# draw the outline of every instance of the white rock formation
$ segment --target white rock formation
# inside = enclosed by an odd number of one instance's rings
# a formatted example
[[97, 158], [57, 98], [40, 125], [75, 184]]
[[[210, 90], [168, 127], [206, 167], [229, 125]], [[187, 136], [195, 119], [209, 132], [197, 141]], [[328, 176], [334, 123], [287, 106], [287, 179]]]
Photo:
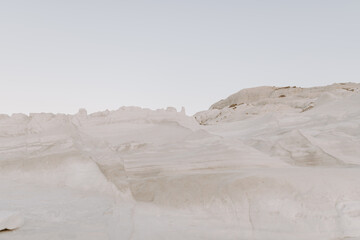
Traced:
[[309, 110], [316, 106], [326, 104], [360, 92], [360, 84], [354, 83], [341, 83], [324, 87], [302, 88], [294, 86], [282, 87], [261, 87], [246, 89], [244, 89], [212, 105], [209, 110], [198, 113], [195, 116], [198, 121], [202, 124], [214, 124], [221, 122], [237, 121], [256, 116], [271, 113], [301, 113]]
[[264, 87], [245, 90], [215, 104], [210, 109], [190, 117], [172, 108], [154, 111], [135, 107], [123, 107], [118, 110], [87, 114], [85, 109], [74, 115], [55, 114], [0, 115], [0, 205], [2, 209], [22, 212], [27, 220], [25, 225], [15, 231], [0, 232], [0, 239], [87, 239], [312, 239], [360, 239], [360, 192], [358, 186], [360, 179], [360, 101], [359, 84], [347, 83], [309, 89]]

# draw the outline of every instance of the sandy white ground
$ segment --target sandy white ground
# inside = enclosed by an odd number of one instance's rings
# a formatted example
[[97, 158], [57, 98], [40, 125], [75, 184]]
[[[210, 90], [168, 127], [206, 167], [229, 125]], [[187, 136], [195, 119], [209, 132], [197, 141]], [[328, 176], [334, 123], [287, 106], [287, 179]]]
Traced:
[[33, 114], [0, 115], [0, 210], [18, 212], [24, 216], [24, 225], [16, 230], [0, 232], [1, 239], [201, 239], [360, 239], [360, 146], [360, 85], [349, 83], [311, 89], [263, 87], [245, 90], [215, 104], [208, 110], [191, 117], [172, 109], [154, 111], [133, 107], [90, 114], [83, 110], [75, 115]]

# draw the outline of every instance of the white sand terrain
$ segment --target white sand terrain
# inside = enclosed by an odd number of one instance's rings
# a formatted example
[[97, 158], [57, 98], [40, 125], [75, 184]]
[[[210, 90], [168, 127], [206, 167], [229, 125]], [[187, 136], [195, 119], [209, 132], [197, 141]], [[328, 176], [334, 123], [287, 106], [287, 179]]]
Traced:
[[0, 240], [42, 240], [49, 239], [104, 240], [131, 239], [135, 240], [186, 239], [240, 239], [288, 240], [295, 239], [360, 239], [360, 84], [345, 83], [322, 87], [311, 88], [287, 87], [261, 87], [243, 90], [211, 106], [209, 110], [189, 116], [172, 108], [156, 111], [134, 107], [123, 107], [115, 111], [107, 111], [89, 114], [84, 109], [73, 115], [40, 113], [27, 115], [22, 114], [0, 115], [0, 231]]

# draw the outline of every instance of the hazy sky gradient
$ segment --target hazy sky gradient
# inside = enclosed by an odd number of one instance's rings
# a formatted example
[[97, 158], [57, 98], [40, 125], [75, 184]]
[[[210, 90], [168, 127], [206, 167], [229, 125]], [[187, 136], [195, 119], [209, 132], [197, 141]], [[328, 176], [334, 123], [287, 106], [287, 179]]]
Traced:
[[360, 82], [360, 0], [264, 1], [189, 0], [145, 1], [99, 1], [5, 0], [0, 2], [0, 113], [28, 112], [57, 112], [74, 113], [82, 106], [90, 112], [108, 109], [116, 109], [124, 105], [148, 107], [153, 109], [173, 106], [179, 108], [184, 105], [189, 114], [206, 109], [213, 103], [241, 89], [260, 85], [281, 86], [294, 85], [303, 87], [330, 84], [336, 82]]

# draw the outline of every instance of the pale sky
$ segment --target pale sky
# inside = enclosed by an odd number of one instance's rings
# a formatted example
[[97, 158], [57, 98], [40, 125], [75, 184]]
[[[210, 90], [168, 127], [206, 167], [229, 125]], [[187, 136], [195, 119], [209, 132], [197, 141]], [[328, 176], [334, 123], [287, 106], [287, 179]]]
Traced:
[[154, 109], [173, 106], [179, 109], [184, 105], [188, 114], [208, 109], [211, 104], [244, 88], [266, 85], [273, 86], [300, 86], [305, 87], [326, 85], [338, 82], [360, 82], [360, 0], [354, 0], [265, 0], [234, 1], [220, 0], [150, 0], [146, 1], [70, 0], [0, 0], [0, 113], [28, 112], [52, 112], [75, 113], [80, 108], [86, 108], [90, 112], [108, 109], [115, 110], [122, 106], [139, 106]]

